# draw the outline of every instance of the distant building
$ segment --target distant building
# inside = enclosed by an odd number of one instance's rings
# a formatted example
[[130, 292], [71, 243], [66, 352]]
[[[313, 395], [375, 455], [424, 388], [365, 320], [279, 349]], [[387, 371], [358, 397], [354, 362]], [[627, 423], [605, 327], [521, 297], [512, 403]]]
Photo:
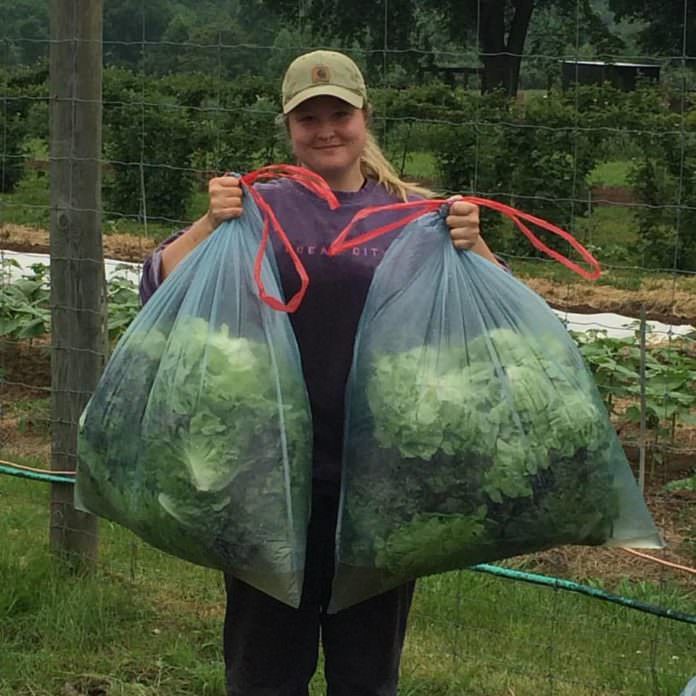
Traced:
[[660, 66], [652, 64], [624, 63], [610, 63], [599, 61], [562, 61], [562, 83], [563, 89], [567, 89], [576, 84], [586, 85], [597, 84], [608, 82], [618, 89], [625, 91], [631, 91], [635, 90], [639, 81], [643, 80], [658, 83], [660, 76]]

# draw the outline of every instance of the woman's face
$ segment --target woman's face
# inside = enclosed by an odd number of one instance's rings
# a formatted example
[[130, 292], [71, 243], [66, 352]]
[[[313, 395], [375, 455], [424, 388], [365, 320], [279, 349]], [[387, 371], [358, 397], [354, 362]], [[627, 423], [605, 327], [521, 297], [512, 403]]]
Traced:
[[335, 97], [329, 96], [318, 96], [305, 101], [288, 114], [288, 126], [294, 154], [303, 165], [329, 180], [345, 176], [360, 169], [360, 157], [366, 142], [367, 130], [364, 112]]

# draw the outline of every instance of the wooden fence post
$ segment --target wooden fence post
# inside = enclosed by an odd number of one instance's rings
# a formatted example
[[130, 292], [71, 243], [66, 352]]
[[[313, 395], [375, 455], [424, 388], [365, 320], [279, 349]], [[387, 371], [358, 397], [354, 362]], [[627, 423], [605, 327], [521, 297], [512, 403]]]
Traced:
[[[102, 0], [50, 0], [50, 154], [51, 218], [50, 222], [52, 342], [51, 358], [52, 400], [52, 440], [51, 469], [56, 470], [74, 470], [76, 465], [76, 438], [79, 417], [101, 374], [106, 357], [106, 292], [102, 245], [101, 216], [102, 12]], [[49, 539], [52, 552], [89, 564], [97, 559], [97, 518], [74, 510], [72, 485], [52, 484]]]

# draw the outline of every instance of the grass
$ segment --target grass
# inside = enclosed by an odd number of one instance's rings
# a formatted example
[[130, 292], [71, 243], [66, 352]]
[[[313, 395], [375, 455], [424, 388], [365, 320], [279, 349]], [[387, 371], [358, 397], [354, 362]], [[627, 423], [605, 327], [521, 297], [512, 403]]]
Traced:
[[588, 177], [588, 183], [593, 186], [601, 186], [620, 187], [629, 185], [628, 178], [631, 162], [623, 160], [615, 160], [598, 164]]
[[0, 193], [0, 222], [11, 222], [18, 225], [48, 229], [50, 222], [50, 200], [48, 176], [45, 172], [29, 172], [20, 180], [14, 193], [10, 194]]
[[[100, 561], [95, 574], [78, 578], [50, 559], [46, 546], [49, 487], [43, 484], [4, 476], [0, 478], [0, 534], [3, 541], [0, 558], [0, 693], [21, 696], [137, 696], [224, 696], [224, 687], [220, 638], [224, 601], [220, 574], [176, 560], [150, 548], [118, 526], [102, 521], [100, 535]], [[619, 694], [654, 694], [651, 671], [653, 661], [659, 693], [676, 695], [696, 670], [696, 627], [663, 620], [568, 593], [543, 589], [465, 571], [435, 577], [419, 582], [402, 667], [401, 696], [580, 696]], [[696, 601], [677, 588], [624, 585], [622, 591], [654, 601], [664, 599], [674, 608], [696, 612]], [[312, 685], [311, 696], [325, 693], [323, 678], [317, 674]], [[0, 457], [11, 458], [12, 452], [0, 452]]]
[[408, 180], [422, 183], [427, 186], [437, 187], [439, 172], [435, 158], [429, 152], [408, 152], [404, 158], [403, 152], [397, 151], [389, 154], [389, 159], [400, 174]]

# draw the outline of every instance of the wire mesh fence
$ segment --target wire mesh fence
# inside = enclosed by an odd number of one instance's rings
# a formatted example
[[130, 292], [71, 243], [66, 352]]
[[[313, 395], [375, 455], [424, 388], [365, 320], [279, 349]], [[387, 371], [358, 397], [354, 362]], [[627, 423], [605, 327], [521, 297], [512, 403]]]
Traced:
[[[83, 250], [79, 224], [64, 256], [55, 251], [47, 231], [60, 210], [92, 216], [103, 229], [107, 262], [108, 338], [112, 346], [138, 310], [137, 267], [159, 241], [207, 211], [207, 180], [214, 175], [293, 159], [285, 129], [277, 124], [280, 76], [291, 57], [328, 44], [352, 54], [368, 78], [373, 130], [400, 175], [440, 192], [491, 197], [566, 227], [598, 257], [605, 273], [594, 287], [536, 253], [505, 221], [484, 214], [482, 234], [518, 276], [546, 298], [577, 336], [668, 545], [659, 557], [683, 568], [669, 568], [618, 550], [563, 549], [511, 561], [509, 565], [615, 590], [660, 606], [694, 614], [696, 527], [694, 481], [696, 454], [696, 201], [692, 169], [696, 155], [694, 12], [689, 0], [674, 0], [647, 17], [619, 2], [532, 3], [525, 44], [516, 47], [511, 39], [521, 3], [418, 4], [387, 0], [361, 8], [359, 23], [329, 2], [257, 3], [252, 10], [233, 3], [206, 3], [197, 22], [189, 10], [136, 0], [104, 7], [103, 98], [82, 97], [77, 83], [79, 48], [93, 39], [51, 37], [46, 9], [38, 2], [7, 10], [0, 51], [0, 425], [0, 460], [36, 469], [74, 460], [74, 448], [55, 444], [58, 429], [74, 434], [80, 409], [94, 385], [53, 383], [51, 371], [65, 353], [105, 360], [108, 353], [69, 333], [51, 340], [51, 313], [62, 310], [81, 317], [96, 310], [52, 300], [48, 267], [78, 289], [102, 259]], [[429, 579], [420, 583], [402, 670], [403, 694], [677, 694], [696, 671], [694, 626], [566, 593], [465, 571]], [[159, 660], [156, 670], [108, 662], [101, 632], [107, 619], [91, 626], [100, 637], [85, 669], [75, 636], [48, 665], [34, 678], [21, 633], [41, 632], [58, 641], [62, 622], [80, 624], [80, 607], [74, 588], [39, 599], [24, 589], [33, 583], [43, 592], [77, 582], [45, 566], [49, 507], [43, 483], [1, 476], [0, 489], [7, 551], [2, 558], [7, 650], [0, 685], [8, 693], [223, 693], [216, 645], [224, 590], [218, 576], [159, 554], [113, 524], [101, 524], [97, 575], [108, 591], [86, 579], [81, 591], [115, 622], [111, 639], [120, 640], [136, 625], [143, 639], [133, 639], [142, 661]], [[96, 158], [82, 151], [81, 114], [91, 104], [102, 108], [103, 142], [97, 158], [103, 203], [92, 207], [73, 203], [81, 165]], [[58, 151], [49, 143], [49, 53], [68, 45], [73, 62], [62, 74], [69, 141]], [[51, 199], [56, 165], [70, 165], [66, 200]], [[507, 7], [508, 21], [495, 48], [490, 11]], [[178, 645], [182, 631], [200, 638], [192, 654]], [[62, 534], [94, 534], [59, 519]], [[77, 0], [62, 4], [75, 20], [84, 7]], [[469, 27], [449, 33], [450, 12]], [[63, 616], [49, 616], [43, 629], [37, 617], [49, 607]], [[176, 607], [179, 623], [154, 615]], [[166, 636], [165, 658], [152, 644]], [[331, 11], [346, 31], [331, 26]], [[563, 241], [552, 246], [572, 256]], [[66, 391], [76, 398], [66, 412]]]

